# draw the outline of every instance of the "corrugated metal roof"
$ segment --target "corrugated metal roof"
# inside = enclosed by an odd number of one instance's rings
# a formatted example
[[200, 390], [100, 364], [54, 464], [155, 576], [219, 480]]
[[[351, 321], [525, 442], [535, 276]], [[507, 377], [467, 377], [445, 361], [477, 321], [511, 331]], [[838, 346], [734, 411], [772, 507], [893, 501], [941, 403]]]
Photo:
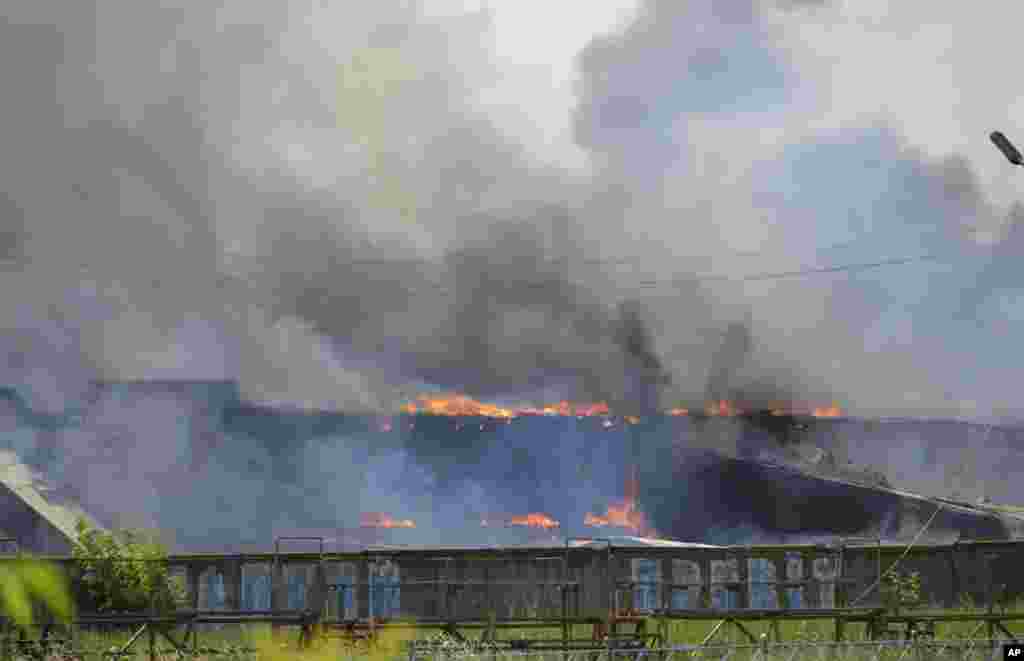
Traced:
[[[941, 503], [947, 510], [999, 518], [1024, 518], [1024, 513], [1002, 510], [989, 505], [959, 501], [947, 498], [923, 495], [891, 486], [872, 484], [851, 480], [838, 475], [823, 474], [815, 472], [799, 466], [786, 463], [764, 462], [756, 462], [764, 466], [789, 471], [810, 478], [878, 492], [887, 493], [904, 499], [937, 504]], [[739, 461], [752, 461], [748, 459], [735, 459]]]
[[[689, 542], [685, 542], [674, 540], [626, 536], [606, 538], [613, 546], [634, 546], [649, 547], [672, 548], [725, 548], [720, 546]], [[601, 544], [603, 540], [574, 540], [570, 546], [588, 546], [594, 544]]]
[[[365, 547], [369, 551], [467, 551], [534, 550], [563, 550], [567, 547], [565, 540], [552, 540], [529, 543], [500, 545], [375, 545]], [[569, 543], [569, 548], [586, 548], [592, 546], [604, 546], [609, 544], [613, 547], [687, 548], [696, 548], [717, 549], [726, 547], [672, 540], [624, 536], [614, 536], [591, 539], [572, 539]]]
[[16, 495], [27, 505], [64, 535], [70, 541], [77, 539], [76, 526], [78, 519], [83, 518], [94, 528], [103, 528], [77, 504], [66, 500], [59, 502], [55, 498], [44, 495], [48, 490], [44, 482], [32, 474], [31, 470], [17, 459], [16, 455], [9, 451], [0, 451], [0, 483]]

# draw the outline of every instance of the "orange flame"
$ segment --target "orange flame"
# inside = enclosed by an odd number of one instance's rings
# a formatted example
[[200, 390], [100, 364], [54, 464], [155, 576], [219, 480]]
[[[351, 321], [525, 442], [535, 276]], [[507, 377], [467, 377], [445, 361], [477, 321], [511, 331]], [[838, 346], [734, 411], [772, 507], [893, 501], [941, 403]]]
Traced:
[[577, 405], [575, 413], [578, 416], [591, 416], [608, 415], [610, 412], [608, 405], [603, 402], [592, 404], [585, 404]]
[[603, 527], [610, 526], [624, 528], [635, 534], [653, 537], [658, 535], [657, 531], [650, 527], [643, 512], [638, 509], [637, 504], [639, 489], [639, 483], [636, 466], [634, 467], [631, 474], [626, 481], [624, 498], [609, 505], [604, 515], [598, 515], [591, 513], [587, 513], [584, 518], [584, 525], [592, 527]]
[[[456, 417], [466, 416], [499, 419], [509, 422], [516, 418], [524, 416], [590, 417], [609, 417], [612, 413], [607, 403], [573, 403], [566, 401], [540, 406], [527, 405], [517, 406], [503, 406], [482, 402], [465, 395], [434, 394], [418, 396], [413, 402], [404, 403], [400, 407], [401, 414], [423, 414]], [[770, 408], [771, 415], [811, 415], [818, 418], [835, 418], [843, 416], [843, 410], [836, 404], [828, 406], [815, 406], [796, 402], [792, 403], [776, 403]], [[714, 417], [731, 417], [743, 415], [744, 411], [737, 402], [726, 400], [707, 402], [704, 408], [704, 414]], [[679, 417], [691, 415], [688, 408], [670, 408], [664, 413], [670, 416]], [[628, 424], [638, 424], [641, 420], [635, 416], [624, 416], [623, 421]]]
[[467, 396], [457, 395], [453, 396], [421, 396], [417, 398], [417, 402], [404, 404], [401, 408], [402, 412], [410, 414], [423, 413], [448, 416], [469, 416], [499, 418], [512, 418], [514, 414], [512, 410], [489, 404], [482, 403]]
[[736, 404], [727, 400], [721, 400], [717, 402], [712, 402], [707, 405], [706, 412], [708, 416], [729, 417], [735, 416], [741, 414]]
[[417, 397], [416, 402], [403, 403], [400, 407], [400, 412], [407, 414], [421, 413], [446, 416], [470, 416], [496, 418], [508, 420], [519, 416], [534, 415], [575, 417], [606, 415], [610, 412], [606, 403], [574, 404], [566, 401], [540, 407], [529, 406], [507, 407], [484, 403], [464, 395], [437, 395], [431, 396], [424, 395]]
[[584, 525], [592, 527], [604, 527], [608, 526], [624, 528], [635, 534], [646, 536], [657, 536], [649, 525], [644, 514], [636, 508], [636, 504], [628, 500], [622, 500], [609, 505], [603, 515], [598, 515], [591, 513], [587, 513], [584, 518]]
[[372, 512], [368, 513], [362, 513], [360, 519], [360, 527], [387, 528], [406, 528], [410, 529], [416, 527], [415, 522], [410, 519], [394, 519], [388, 514], [377, 512]]
[[536, 528], [551, 529], [560, 527], [560, 523], [547, 515], [542, 513], [530, 513], [525, 515], [511, 517], [509, 524], [515, 526], [524, 526]]
[[840, 418], [843, 414], [842, 410], [838, 405], [834, 404], [828, 407], [818, 407], [813, 409], [812, 414], [814, 418]]

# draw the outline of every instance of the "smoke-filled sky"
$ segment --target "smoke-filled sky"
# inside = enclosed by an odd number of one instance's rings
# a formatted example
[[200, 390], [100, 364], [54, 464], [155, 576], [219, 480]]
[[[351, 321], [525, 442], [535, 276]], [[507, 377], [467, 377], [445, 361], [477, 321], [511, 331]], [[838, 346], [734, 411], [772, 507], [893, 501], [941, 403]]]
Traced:
[[[26, 390], [38, 407], [62, 410], [90, 378], [238, 378], [247, 397], [327, 408], [384, 409], [427, 384], [489, 397], [549, 393], [643, 410], [704, 398], [728, 324], [745, 324], [752, 339], [745, 357], [727, 356], [729, 386], [835, 399], [858, 414], [968, 416], [1021, 413], [1010, 379], [1021, 366], [1013, 339], [1022, 317], [1012, 208], [1023, 180], [986, 140], [990, 129], [1024, 137], [1024, 97], [1001, 75], [1019, 10], [1007, 2], [981, 13], [948, 3], [649, 0], [637, 3], [441, 2], [177, 2], [138, 6], [109, 2], [36, 2], [6, 8], [2, 30], [2, 226], [5, 380]], [[934, 260], [784, 278], [759, 276], [921, 257]]]
[[[1005, 76], [1024, 10], [1003, 2], [978, 10], [962, 3], [801, 0], [490, 1], [279, 2], [267, 0], [141, 3], [42, 0], [7, 4], [0, 22], [0, 296], [0, 382], [15, 388], [34, 412], [78, 412], [94, 380], [235, 379], [248, 400], [344, 411], [387, 411], [423, 389], [442, 388], [480, 397], [606, 401], [621, 413], [642, 413], [721, 395], [836, 402], [857, 416], [1022, 417], [1015, 381], [1024, 360], [1016, 340], [1024, 326], [1024, 281], [1015, 263], [1024, 248], [1023, 172], [1010, 166], [987, 140], [995, 128], [1024, 144], [1024, 89]], [[96, 460], [89, 436], [71, 456]], [[158, 465], [131, 478], [155, 485]]]

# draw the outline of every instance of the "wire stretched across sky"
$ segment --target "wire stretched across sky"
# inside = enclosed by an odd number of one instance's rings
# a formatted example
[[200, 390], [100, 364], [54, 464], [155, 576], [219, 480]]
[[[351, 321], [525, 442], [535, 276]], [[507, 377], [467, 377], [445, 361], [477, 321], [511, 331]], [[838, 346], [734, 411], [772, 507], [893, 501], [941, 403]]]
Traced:
[[[699, 274], [691, 276], [679, 276], [663, 279], [643, 280], [635, 286], [639, 289], [654, 289], [669, 286], [682, 286], [691, 285], [696, 282], [753, 282], [800, 278], [819, 275], [860, 272], [895, 266], [923, 263], [950, 263], [953, 259], [935, 254], [921, 254], [874, 261], [822, 266], [815, 266], [785, 271], [752, 273], [743, 275], [715, 274]], [[444, 295], [450, 293], [445, 285], [440, 283], [432, 283], [431, 286], [439, 290]], [[541, 281], [525, 286], [530, 287], [543, 288], [548, 286], [547, 282]]]
[[743, 282], [784, 279], [833, 273], [866, 271], [891, 266], [904, 265], [923, 262], [943, 262], [948, 260], [938, 255], [925, 254], [914, 256], [894, 258], [880, 261], [816, 267], [787, 271], [751, 274], [743, 276], [715, 275], [698, 275], [692, 280], [703, 281], [736, 281]]
[[[821, 266], [815, 266], [785, 271], [752, 273], [743, 275], [719, 274], [712, 273], [662, 279], [644, 280], [637, 285], [641, 288], [649, 288], [672, 284], [720, 281], [746, 282], [765, 281], [796, 278], [834, 273], [867, 271], [886, 267], [928, 262], [950, 262], [950, 258], [935, 254], [921, 254], [868, 262], [861, 262]], [[13, 266], [25, 266], [17, 260], [0, 260], [0, 271], [9, 270]], [[390, 264], [416, 264], [417, 260], [391, 260]], [[82, 265], [79, 270], [86, 272], [93, 270], [87, 265]], [[365, 262], [354, 260], [346, 263], [360, 266]], [[369, 263], [382, 263], [387, 260], [381, 260]]]

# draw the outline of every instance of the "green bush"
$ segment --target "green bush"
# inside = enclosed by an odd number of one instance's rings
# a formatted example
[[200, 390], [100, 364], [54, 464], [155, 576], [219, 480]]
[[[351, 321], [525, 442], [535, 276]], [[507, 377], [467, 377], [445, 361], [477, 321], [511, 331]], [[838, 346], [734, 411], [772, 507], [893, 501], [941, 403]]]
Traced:
[[902, 608], [912, 608], [921, 604], [921, 581], [919, 572], [911, 572], [908, 576], [891, 569], [883, 575], [883, 588], [882, 592], [884, 605], [891, 610], [898, 610]]
[[57, 566], [20, 555], [17, 559], [0, 564], [0, 612], [11, 617], [18, 626], [25, 627], [33, 622], [33, 604], [40, 604], [54, 616], [61, 620], [70, 619], [73, 609], [65, 575]]
[[81, 574], [81, 583], [96, 612], [128, 612], [151, 611], [162, 613], [172, 611], [185, 602], [185, 586], [169, 574], [167, 562], [168, 551], [154, 536], [141, 531], [130, 530], [110, 532], [94, 529], [81, 519], [77, 525], [78, 538], [73, 548], [73, 554]]

